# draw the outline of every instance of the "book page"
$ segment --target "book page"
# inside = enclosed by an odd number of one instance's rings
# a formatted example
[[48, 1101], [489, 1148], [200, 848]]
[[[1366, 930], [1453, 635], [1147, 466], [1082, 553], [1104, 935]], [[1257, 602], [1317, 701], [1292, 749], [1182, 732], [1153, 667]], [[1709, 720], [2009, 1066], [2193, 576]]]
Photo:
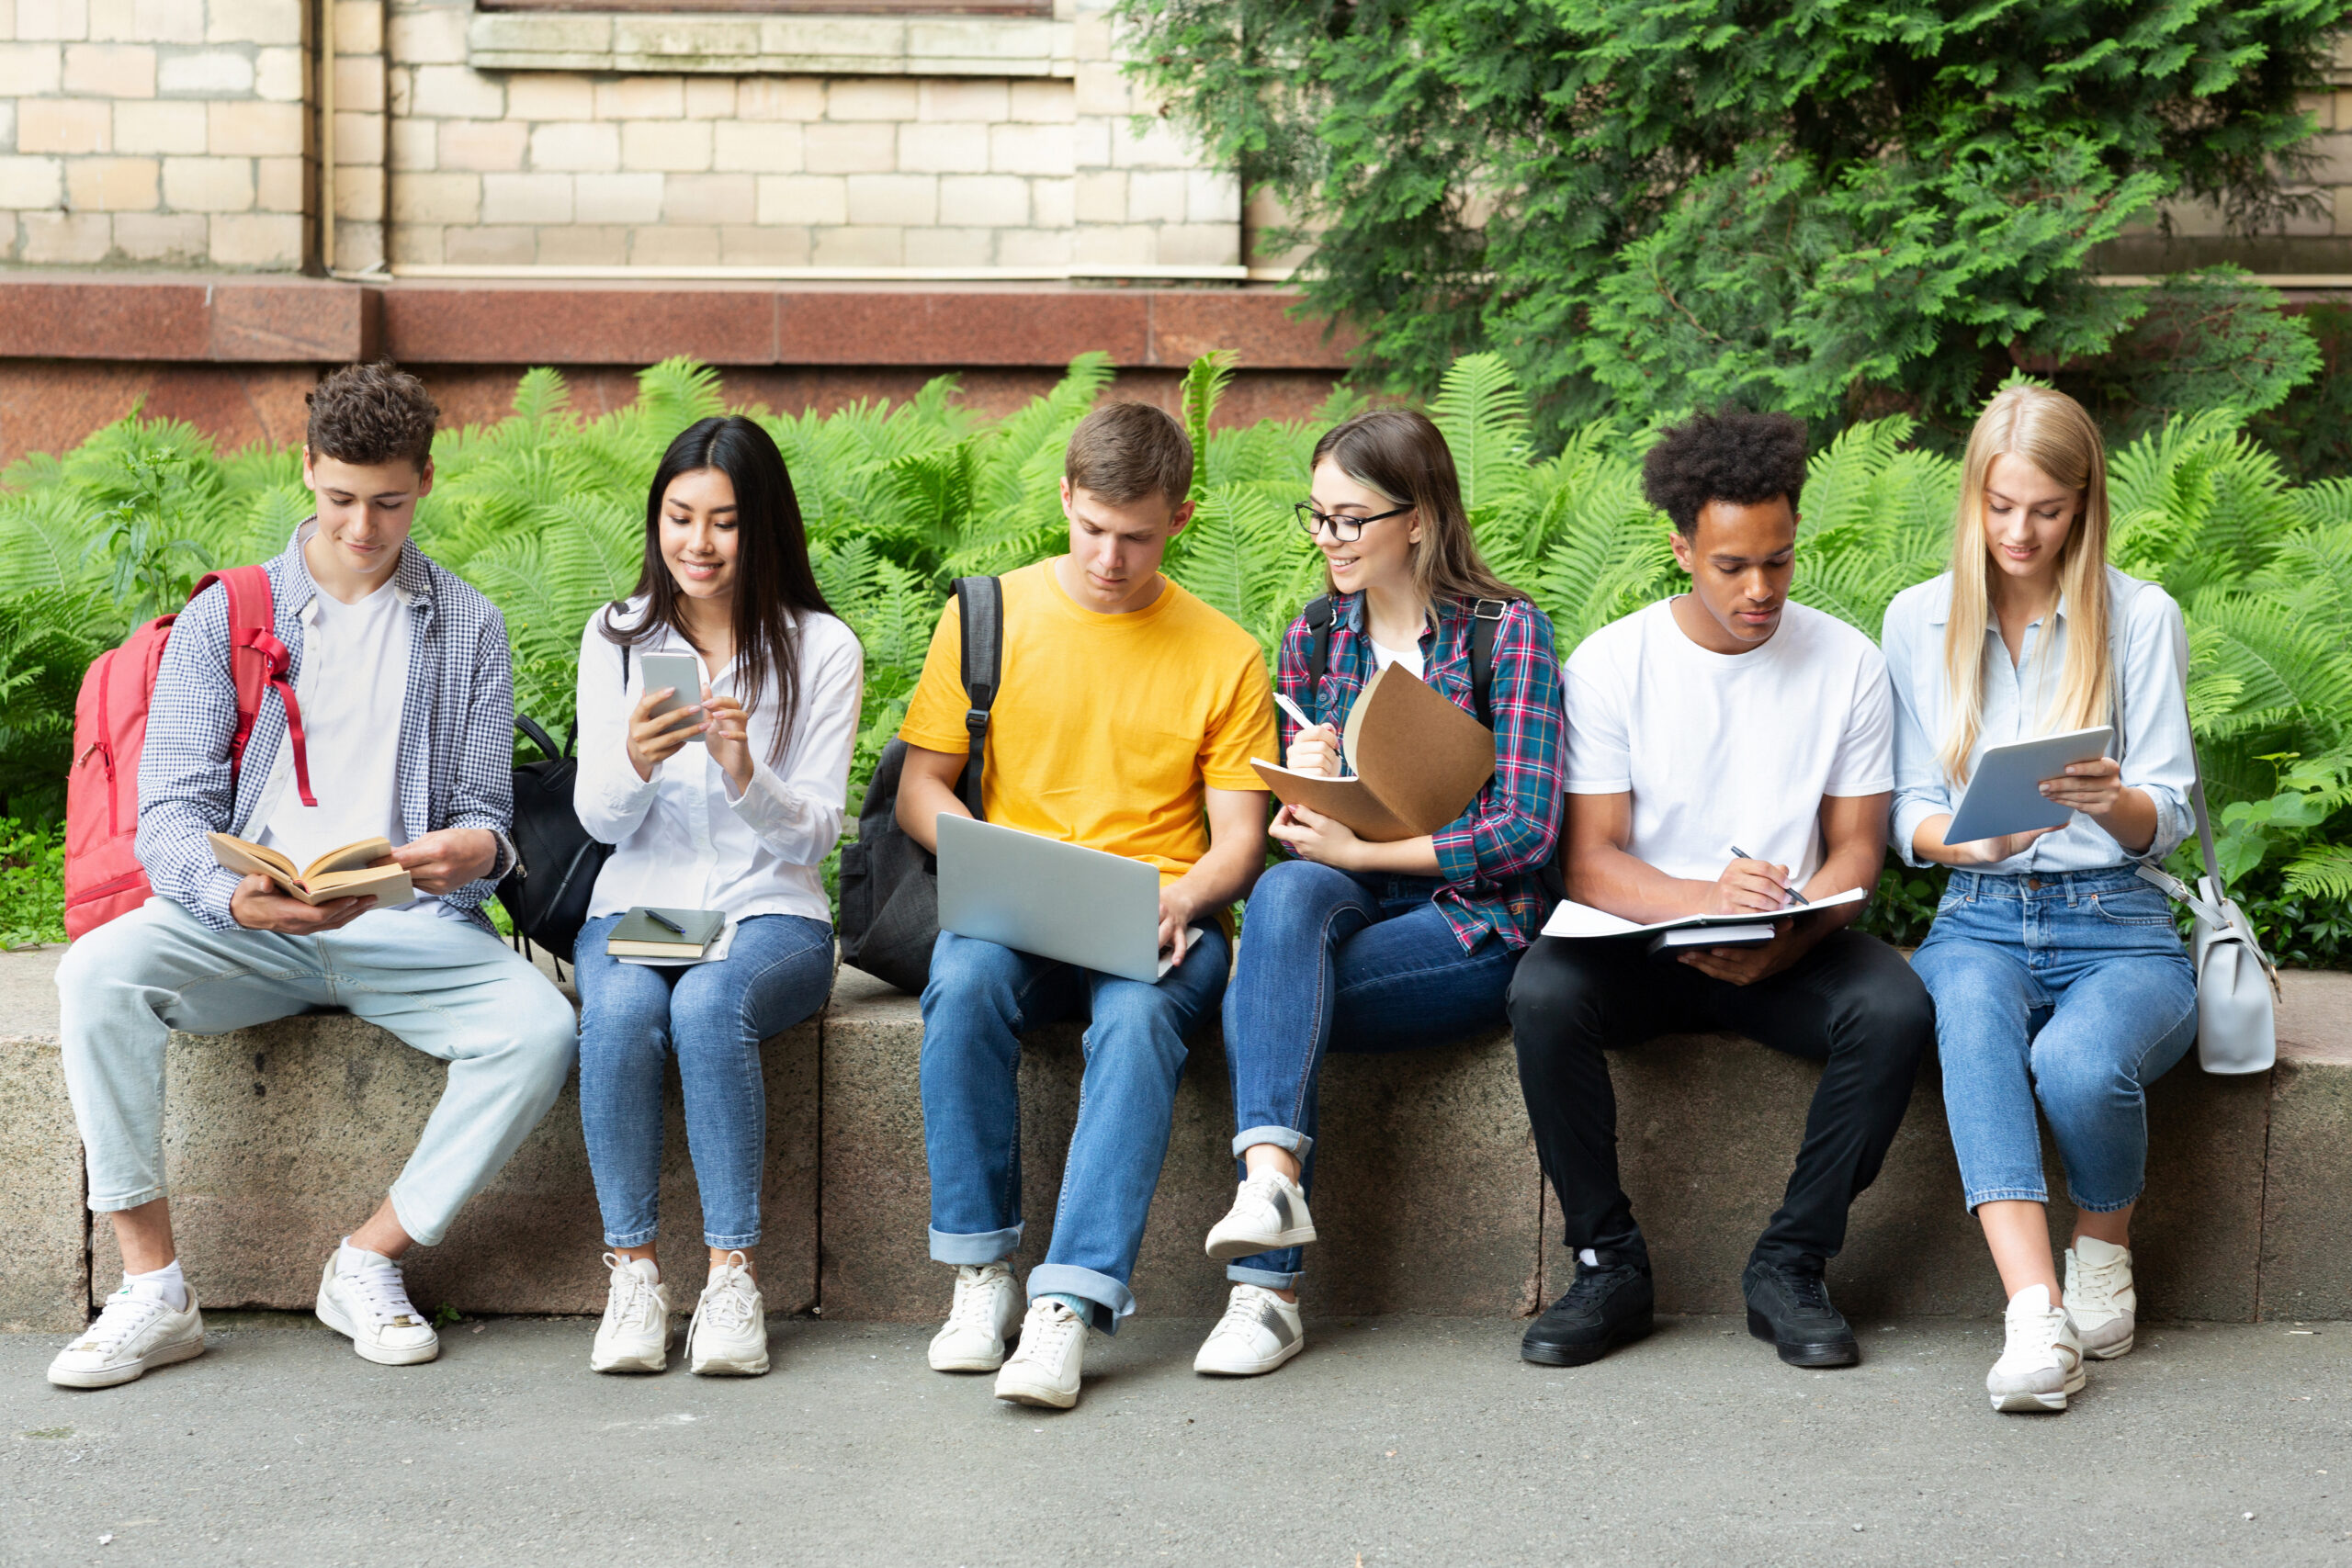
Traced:
[[1645, 925], [1573, 901], [1562, 900], [1544, 925], [1543, 935], [1573, 939], [1622, 936], [1702, 927], [1774, 922], [1816, 910], [1837, 908], [1860, 901], [1868, 893], [1857, 887], [1811, 902], [1800, 901], [1776, 911], [1747, 911], [1726, 915], [1695, 915]]
[[391, 846], [386, 839], [378, 836], [337, 848], [319, 856], [304, 868], [302, 874], [306, 881], [315, 881], [322, 874], [362, 868], [390, 854]]
[[208, 833], [207, 838], [218, 863], [225, 868], [243, 875], [261, 874], [289, 892], [296, 892], [301, 880], [289, 860], [274, 851], [231, 835], [215, 831]]
[[409, 872], [396, 864], [331, 872], [308, 879], [306, 888], [296, 895], [315, 905], [344, 897], [373, 896], [380, 908], [408, 903], [416, 897]]

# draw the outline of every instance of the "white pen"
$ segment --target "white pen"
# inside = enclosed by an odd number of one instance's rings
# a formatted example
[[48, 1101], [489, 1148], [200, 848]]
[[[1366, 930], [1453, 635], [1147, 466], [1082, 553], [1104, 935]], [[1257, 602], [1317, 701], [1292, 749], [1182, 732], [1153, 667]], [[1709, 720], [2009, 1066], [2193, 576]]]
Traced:
[[1273, 695], [1276, 704], [1303, 729], [1314, 727], [1314, 722], [1294, 700], [1279, 691], [1274, 691]]

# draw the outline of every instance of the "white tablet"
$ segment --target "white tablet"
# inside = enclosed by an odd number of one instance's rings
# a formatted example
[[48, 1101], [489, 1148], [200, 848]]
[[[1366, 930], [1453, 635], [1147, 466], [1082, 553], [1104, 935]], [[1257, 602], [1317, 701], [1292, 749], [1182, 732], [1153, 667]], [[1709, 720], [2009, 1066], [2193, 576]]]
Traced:
[[2072, 818], [2073, 809], [2042, 797], [2039, 786], [2043, 780], [2062, 775], [2069, 763], [2092, 761], [2104, 755], [2113, 737], [2113, 728], [2104, 726], [1988, 748], [1980, 758], [1966, 791], [1943, 836], [1949, 845], [2040, 829], [2063, 827]]

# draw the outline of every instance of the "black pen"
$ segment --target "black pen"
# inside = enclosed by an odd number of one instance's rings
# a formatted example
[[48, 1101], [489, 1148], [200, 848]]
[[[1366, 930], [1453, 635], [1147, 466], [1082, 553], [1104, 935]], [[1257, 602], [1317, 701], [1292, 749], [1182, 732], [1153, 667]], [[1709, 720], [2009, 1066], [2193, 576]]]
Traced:
[[649, 908], [646, 912], [650, 919], [681, 936], [684, 935], [684, 928], [679, 923], [667, 917], [659, 910]]
[[[1799, 902], [1793, 892], [1786, 885], [1782, 885], [1783, 901], [1782, 909]], [[1736, 859], [1758, 859], [1734, 843], [1730, 847]]]

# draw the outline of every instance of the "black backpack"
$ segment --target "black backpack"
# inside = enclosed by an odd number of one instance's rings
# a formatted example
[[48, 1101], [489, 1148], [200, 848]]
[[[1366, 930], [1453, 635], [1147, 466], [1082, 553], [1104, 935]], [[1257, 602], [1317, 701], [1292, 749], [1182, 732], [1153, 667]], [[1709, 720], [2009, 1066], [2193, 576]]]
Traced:
[[[515, 929], [518, 950], [533, 944], [548, 949], [559, 961], [570, 957], [585, 919], [595, 881], [613, 847], [594, 840], [579, 821], [574, 802], [576, 724], [560, 751], [548, 731], [530, 717], [517, 714], [515, 728], [541, 751], [543, 760], [515, 767], [513, 776], [514, 810], [512, 838], [519, 858], [495, 889]], [[623, 689], [628, 677], [630, 645], [621, 644]]]
[[[1507, 601], [1481, 599], [1473, 605], [1474, 624], [1469, 651], [1471, 685], [1478, 720], [1492, 729], [1491, 692], [1493, 652], [1501, 620], [1508, 608]], [[1301, 612], [1310, 629], [1306, 660], [1314, 716], [1322, 718], [1320, 682], [1328, 671], [1329, 634], [1335, 615], [1329, 595], [1310, 600]], [[1565, 898], [1564, 840], [1538, 874], [1546, 895], [1555, 901]]]
[[[839, 874], [841, 960], [910, 994], [920, 994], [926, 984], [938, 930], [936, 859], [904, 833], [897, 822], [896, 807], [906, 746], [895, 736], [885, 747], [860, 807], [857, 838], [842, 845]], [[968, 703], [966, 720], [970, 745], [957, 792], [973, 816], [983, 819], [982, 782], [990, 712], [1001, 676], [1003, 616], [1001, 583], [995, 576], [957, 579], [954, 586], [962, 632], [961, 674]]]

